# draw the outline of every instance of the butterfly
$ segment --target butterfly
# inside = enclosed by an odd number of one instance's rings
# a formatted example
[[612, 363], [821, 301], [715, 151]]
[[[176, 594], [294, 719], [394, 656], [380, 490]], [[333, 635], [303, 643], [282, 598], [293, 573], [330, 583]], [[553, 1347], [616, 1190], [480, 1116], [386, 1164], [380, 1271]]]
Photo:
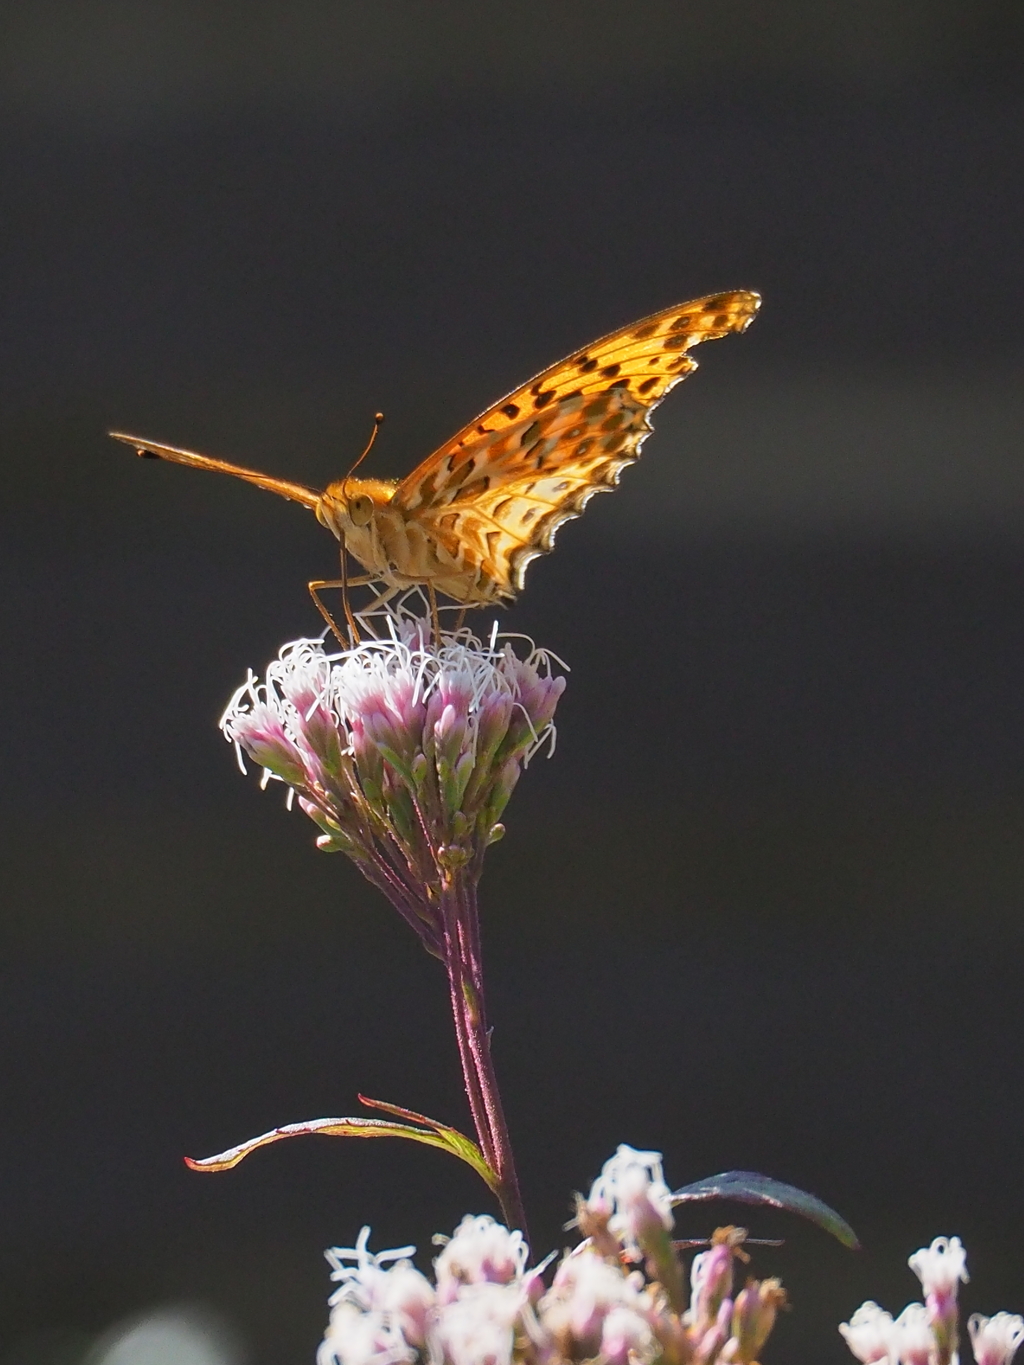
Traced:
[[[635, 461], [651, 428], [649, 416], [671, 389], [698, 366], [690, 352], [698, 343], [745, 330], [761, 305], [758, 294], [737, 290], [675, 305], [611, 333], [547, 369], [483, 412], [399, 481], [348, 476], [320, 491], [205, 456], [118, 432], [109, 433], [142, 455], [232, 475], [309, 507], [341, 543], [342, 580], [309, 584], [315, 601], [333, 628], [333, 621], [316, 594], [321, 588], [338, 587], [346, 588], [359, 582], [383, 585], [378, 604], [403, 588], [421, 585], [468, 607], [512, 600], [523, 587], [527, 565], [552, 547], [559, 527], [581, 514], [593, 494], [614, 489], [624, 468]], [[345, 569], [346, 550], [367, 572], [364, 578], [348, 578]]]

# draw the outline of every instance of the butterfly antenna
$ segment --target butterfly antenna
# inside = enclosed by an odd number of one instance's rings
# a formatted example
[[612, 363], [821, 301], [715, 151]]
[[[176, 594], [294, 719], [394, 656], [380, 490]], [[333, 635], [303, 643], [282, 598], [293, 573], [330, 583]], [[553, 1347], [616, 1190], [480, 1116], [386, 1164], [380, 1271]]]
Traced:
[[366, 447], [348, 471], [343, 481], [343, 497], [347, 498], [347, 483], [357, 469], [369, 454], [374, 444], [384, 419], [384, 414], [378, 411], [374, 417], [374, 426]]

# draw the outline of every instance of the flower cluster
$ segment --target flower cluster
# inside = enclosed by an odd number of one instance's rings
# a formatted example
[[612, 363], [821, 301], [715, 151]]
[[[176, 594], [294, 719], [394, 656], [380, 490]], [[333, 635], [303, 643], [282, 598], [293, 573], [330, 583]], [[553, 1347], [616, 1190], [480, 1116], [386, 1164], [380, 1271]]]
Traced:
[[[959, 1342], [958, 1284], [967, 1282], [966, 1253], [958, 1237], [940, 1237], [911, 1256], [908, 1263], [921, 1282], [925, 1301], [911, 1303], [895, 1318], [872, 1301], [865, 1302], [839, 1329], [856, 1359], [866, 1365], [957, 1365]], [[967, 1323], [976, 1365], [1010, 1365], [1024, 1335], [1024, 1318], [1001, 1311], [991, 1318], [974, 1313]]]
[[577, 1220], [584, 1239], [560, 1261], [548, 1285], [543, 1276], [548, 1263], [527, 1271], [528, 1249], [522, 1237], [486, 1216], [466, 1217], [435, 1260], [433, 1283], [411, 1265], [412, 1247], [371, 1256], [364, 1227], [356, 1246], [327, 1253], [338, 1288], [332, 1296], [330, 1322], [318, 1354], [318, 1365], [417, 1365], [562, 1365], [596, 1359], [611, 1365], [749, 1365], [757, 1359], [786, 1297], [777, 1279], [749, 1280], [734, 1294], [734, 1265], [745, 1258], [742, 1229], [719, 1229], [709, 1250], [693, 1258], [687, 1294], [683, 1263], [668, 1237], [672, 1226], [671, 1198], [662, 1177], [660, 1154], [622, 1147], [606, 1165], [587, 1198], [577, 1200]]
[[316, 843], [322, 850], [345, 852], [392, 901], [432, 952], [438, 952], [437, 906], [456, 872], [477, 881], [486, 847], [504, 834], [500, 818], [525, 765], [539, 748], [554, 741], [553, 717], [565, 678], [553, 675], [550, 655], [530, 645], [525, 659], [495, 629], [485, 643], [465, 629], [433, 638], [429, 622], [415, 616], [388, 613], [386, 638], [366, 640], [353, 648], [329, 655], [320, 640], [301, 639], [284, 646], [262, 680], [252, 674], [232, 699], [220, 723], [243, 765], [243, 752], [264, 769], [264, 778], [284, 781], [322, 832]]

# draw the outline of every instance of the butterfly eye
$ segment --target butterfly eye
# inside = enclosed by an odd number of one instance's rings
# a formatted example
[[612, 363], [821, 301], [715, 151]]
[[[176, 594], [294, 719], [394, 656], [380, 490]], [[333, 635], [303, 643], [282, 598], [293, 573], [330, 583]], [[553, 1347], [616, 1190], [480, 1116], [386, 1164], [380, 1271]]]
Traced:
[[372, 518], [374, 505], [372, 500], [367, 494], [358, 494], [349, 501], [348, 508], [349, 517], [355, 526], [360, 527], [368, 525]]

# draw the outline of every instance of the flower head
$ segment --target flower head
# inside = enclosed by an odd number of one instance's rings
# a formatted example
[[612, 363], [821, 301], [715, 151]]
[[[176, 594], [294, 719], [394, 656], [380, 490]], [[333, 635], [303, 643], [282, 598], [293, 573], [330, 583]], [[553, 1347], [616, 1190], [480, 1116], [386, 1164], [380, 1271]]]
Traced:
[[354, 1248], [332, 1248], [325, 1254], [332, 1267], [331, 1279], [339, 1285], [330, 1298], [331, 1318], [318, 1354], [318, 1365], [390, 1365], [415, 1359], [416, 1349], [425, 1343], [427, 1317], [435, 1298], [433, 1287], [408, 1261], [415, 1249], [411, 1246], [374, 1254], [368, 1251], [369, 1227], [363, 1227]]
[[[572, 1359], [588, 1358], [601, 1352], [606, 1326], [614, 1311], [622, 1310], [645, 1321], [650, 1307], [644, 1289], [642, 1277], [637, 1273], [626, 1274], [621, 1267], [611, 1264], [585, 1244], [582, 1249], [564, 1259], [555, 1274], [552, 1286], [539, 1305], [538, 1318], [545, 1331], [553, 1338], [562, 1356]], [[622, 1332], [624, 1321], [620, 1315], [618, 1331]]]
[[515, 1323], [523, 1305], [523, 1294], [519, 1286], [481, 1283], [465, 1289], [459, 1297], [439, 1308], [432, 1321], [429, 1342], [430, 1359], [448, 1365], [511, 1365], [515, 1336]]
[[856, 1310], [849, 1322], [840, 1324], [839, 1331], [846, 1341], [851, 1353], [864, 1365], [873, 1365], [877, 1362], [891, 1360], [894, 1356], [893, 1330], [894, 1322], [891, 1314], [872, 1301], [867, 1301]]
[[438, 1290], [442, 1302], [448, 1302], [457, 1297], [463, 1285], [486, 1283], [508, 1284], [522, 1279], [529, 1251], [521, 1232], [509, 1230], [489, 1215], [466, 1215], [435, 1261], [435, 1268]]
[[[866, 1303], [839, 1329], [855, 1357], [866, 1365], [885, 1360], [900, 1365], [958, 1365], [959, 1327], [958, 1291], [960, 1283], [968, 1281], [965, 1251], [959, 1237], [940, 1237], [908, 1258], [910, 1267], [920, 1279], [926, 1302], [908, 1304], [894, 1323], [890, 1315], [872, 1302]], [[1002, 1312], [990, 1318], [975, 1313], [967, 1324], [977, 1365], [1010, 1365], [1024, 1337], [1024, 1318]]]
[[975, 1313], [968, 1319], [968, 1330], [977, 1365], [1011, 1365], [1014, 1356], [1024, 1337], [1024, 1319], [1019, 1315], [1000, 1312], [990, 1318]]
[[229, 703], [220, 725], [242, 760], [245, 753], [264, 769], [264, 780], [282, 780], [320, 828], [319, 848], [346, 853], [388, 896], [432, 951], [437, 951], [440, 930], [435, 906], [456, 872], [477, 880], [487, 846], [502, 835], [501, 815], [530, 756], [554, 741], [553, 717], [565, 678], [553, 675], [551, 656], [531, 645], [523, 658], [495, 628], [485, 643], [465, 629], [433, 639], [428, 622], [400, 611], [386, 616], [387, 636], [330, 654], [321, 640], [300, 639], [284, 646], [262, 680], [251, 674]]
[[926, 1305], [914, 1301], [905, 1307], [893, 1324], [892, 1335], [894, 1354], [900, 1365], [932, 1365], [936, 1357], [936, 1342]]
[[[786, 1298], [778, 1280], [749, 1281], [734, 1300], [724, 1292], [723, 1273], [711, 1273], [716, 1288], [703, 1297], [700, 1319], [675, 1304], [659, 1263], [646, 1255], [640, 1268], [629, 1252], [627, 1223], [614, 1235], [609, 1228], [623, 1192], [638, 1187], [638, 1169], [648, 1191], [663, 1185], [660, 1154], [622, 1147], [603, 1169], [590, 1200], [581, 1203], [603, 1230], [599, 1238], [589, 1234], [562, 1258], [545, 1289], [542, 1277], [552, 1258], [527, 1271], [528, 1249], [522, 1235], [485, 1216], [465, 1216], [450, 1239], [435, 1238], [443, 1247], [434, 1262], [436, 1289], [410, 1265], [411, 1247], [372, 1255], [365, 1227], [353, 1248], [328, 1252], [338, 1287], [331, 1298], [332, 1314], [317, 1365], [559, 1365], [656, 1365], [754, 1365]], [[729, 1276], [742, 1230], [724, 1227], [714, 1234], [712, 1252], [724, 1248]], [[695, 1287], [705, 1283], [716, 1262], [703, 1257], [694, 1276]], [[684, 1280], [677, 1247], [670, 1245], [677, 1277]], [[859, 1358], [872, 1365], [883, 1357], [870, 1351]], [[857, 1328], [865, 1314], [862, 1308], [850, 1326]], [[1009, 1361], [986, 1361], [983, 1365], [1009, 1365]]]
[[664, 1179], [661, 1152], [636, 1150], [627, 1144], [620, 1144], [614, 1156], [605, 1163], [599, 1176], [593, 1183], [586, 1205], [591, 1214], [607, 1214], [609, 1230], [622, 1237], [628, 1249], [637, 1250], [643, 1247], [648, 1232], [656, 1226], [664, 1232], [673, 1228], [672, 1197]]
[[968, 1281], [969, 1277], [966, 1270], [966, 1254], [959, 1237], [937, 1237], [929, 1247], [920, 1249], [909, 1258], [908, 1264], [921, 1281], [924, 1292], [927, 1317], [935, 1342], [935, 1359], [939, 1365], [949, 1365], [957, 1356], [959, 1316], [957, 1299], [959, 1283]]
[[968, 1282], [969, 1278], [966, 1269], [966, 1252], [959, 1238], [936, 1237], [928, 1248], [921, 1248], [908, 1258], [908, 1264], [920, 1280], [926, 1298], [935, 1295], [956, 1298], [959, 1282]]

